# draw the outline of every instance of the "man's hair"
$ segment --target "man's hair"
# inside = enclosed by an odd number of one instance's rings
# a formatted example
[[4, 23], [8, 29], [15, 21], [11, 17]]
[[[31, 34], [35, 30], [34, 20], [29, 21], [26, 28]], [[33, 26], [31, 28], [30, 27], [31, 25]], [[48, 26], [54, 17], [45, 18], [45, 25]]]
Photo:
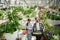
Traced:
[[40, 17], [35, 17], [35, 21], [37, 18], [40, 19], [38, 18]]
[[37, 18], [38, 17], [35, 17], [35, 21]]

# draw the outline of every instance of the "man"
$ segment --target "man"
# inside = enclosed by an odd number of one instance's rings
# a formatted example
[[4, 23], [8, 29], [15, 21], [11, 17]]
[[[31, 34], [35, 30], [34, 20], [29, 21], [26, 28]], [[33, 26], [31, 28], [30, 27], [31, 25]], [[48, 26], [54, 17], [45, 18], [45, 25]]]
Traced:
[[43, 24], [39, 22], [39, 18], [37, 16], [35, 19], [36, 21], [33, 26], [33, 35], [36, 36], [36, 40], [41, 40], [42, 35], [44, 26], [43, 25]]

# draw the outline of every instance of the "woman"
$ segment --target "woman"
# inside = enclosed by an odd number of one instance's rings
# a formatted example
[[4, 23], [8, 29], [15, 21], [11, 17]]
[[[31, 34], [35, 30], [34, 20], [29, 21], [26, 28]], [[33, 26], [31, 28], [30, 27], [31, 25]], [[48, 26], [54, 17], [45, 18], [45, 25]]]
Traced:
[[28, 19], [26, 24], [26, 28], [28, 31], [27, 36], [27, 40], [31, 40], [32, 36], [32, 30], [33, 28], [31, 22], [30, 24], [31, 20], [32, 19]]

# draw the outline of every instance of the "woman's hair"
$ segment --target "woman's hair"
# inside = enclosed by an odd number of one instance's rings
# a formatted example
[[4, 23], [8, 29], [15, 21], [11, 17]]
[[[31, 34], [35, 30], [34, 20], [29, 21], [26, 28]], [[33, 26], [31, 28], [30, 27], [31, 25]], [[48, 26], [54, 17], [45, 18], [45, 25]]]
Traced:
[[[26, 26], [28, 26], [28, 22], [27, 21]], [[26, 20], [29, 21], [31, 21], [31, 19]]]
[[31, 19], [26, 20], [29, 21], [31, 21]]

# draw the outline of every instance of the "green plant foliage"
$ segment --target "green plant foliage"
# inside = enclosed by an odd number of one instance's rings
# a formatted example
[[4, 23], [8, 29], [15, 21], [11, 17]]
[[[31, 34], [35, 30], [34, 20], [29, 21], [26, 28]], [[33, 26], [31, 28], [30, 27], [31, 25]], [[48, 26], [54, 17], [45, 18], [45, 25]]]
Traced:
[[60, 28], [56, 27], [55, 27], [51, 24], [53, 26], [48, 25], [50, 24], [45, 24], [45, 31], [49, 30], [56, 35], [59, 34], [60, 34], [60, 30], [59, 32]]
[[0, 10], [0, 19], [3, 19], [4, 17], [4, 11], [2, 10]]
[[60, 20], [59, 10], [57, 9], [56, 8], [56, 12], [46, 12], [48, 11], [44, 12], [44, 14], [42, 16], [43, 20], [45, 17], [45, 19], [49, 18], [47, 19], [56, 20]]
[[[18, 29], [25, 29], [19, 24], [19, 19], [21, 18], [19, 17], [17, 12], [22, 12], [24, 15], [27, 15], [27, 16], [33, 13], [33, 10], [35, 9], [34, 7], [30, 7], [30, 8], [28, 7], [28, 10], [24, 9], [23, 7], [11, 7], [12, 8], [12, 12], [7, 12], [5, 11], [6, 12], [2, 11], [0, 12], [0, 17], [3, 15], [3, 13], [6, 13], [8, 19], [10, 20], [8, 22], [4, 23], [4, 24], [0, 25], [0, 36], [2, 36], [4, 33], [12, 33]], [[27, 14], [28, 14], [28, 15]]]
[[53, 20], [60, 20], [60, 16], [55, 15], [51, 14], [50, 14], [46, 17]]
[[54, 13], [50, 13], [44, 12], [44, 14], [42, 16], [43, 20], [42, 21], [44, 25], [45, 29], [44, 30], [44, 34], [47, 38], [49, 40], [58, 40], [52, 37], [50, 38], [51, 37], [47, 37], [47, 31], [51, 31], [54, 35], [60, 34], [60, 30], [59, 32], [60, 28], [58, 27], [53, 27], [55, 26], [46, 22], [46, 19], [56, 20], [60, 20], [60, 16], [58, 15], [58, 11]]
[[36, 6], [31, 6], [30, 9], [36, 10], [34, 9], [38, 6], [34, 5]]
[[[12, 33], [17, 30], [18, 26], [20, 25], [18, 21], [19, 21], [19, 19], [17, 13], [19, 10], [20, 9], [16, 9], [11, 12], [13, 13], [7, 13], [7, 15], [9, 20], [10, 21], [2, 25], [0, 25], [0, 30], [3, 32], [0, 32], [0, 36], [1, 35], [4, 33]], [[17, 11], [16, 12], [16, 10], [17, 10]]]

